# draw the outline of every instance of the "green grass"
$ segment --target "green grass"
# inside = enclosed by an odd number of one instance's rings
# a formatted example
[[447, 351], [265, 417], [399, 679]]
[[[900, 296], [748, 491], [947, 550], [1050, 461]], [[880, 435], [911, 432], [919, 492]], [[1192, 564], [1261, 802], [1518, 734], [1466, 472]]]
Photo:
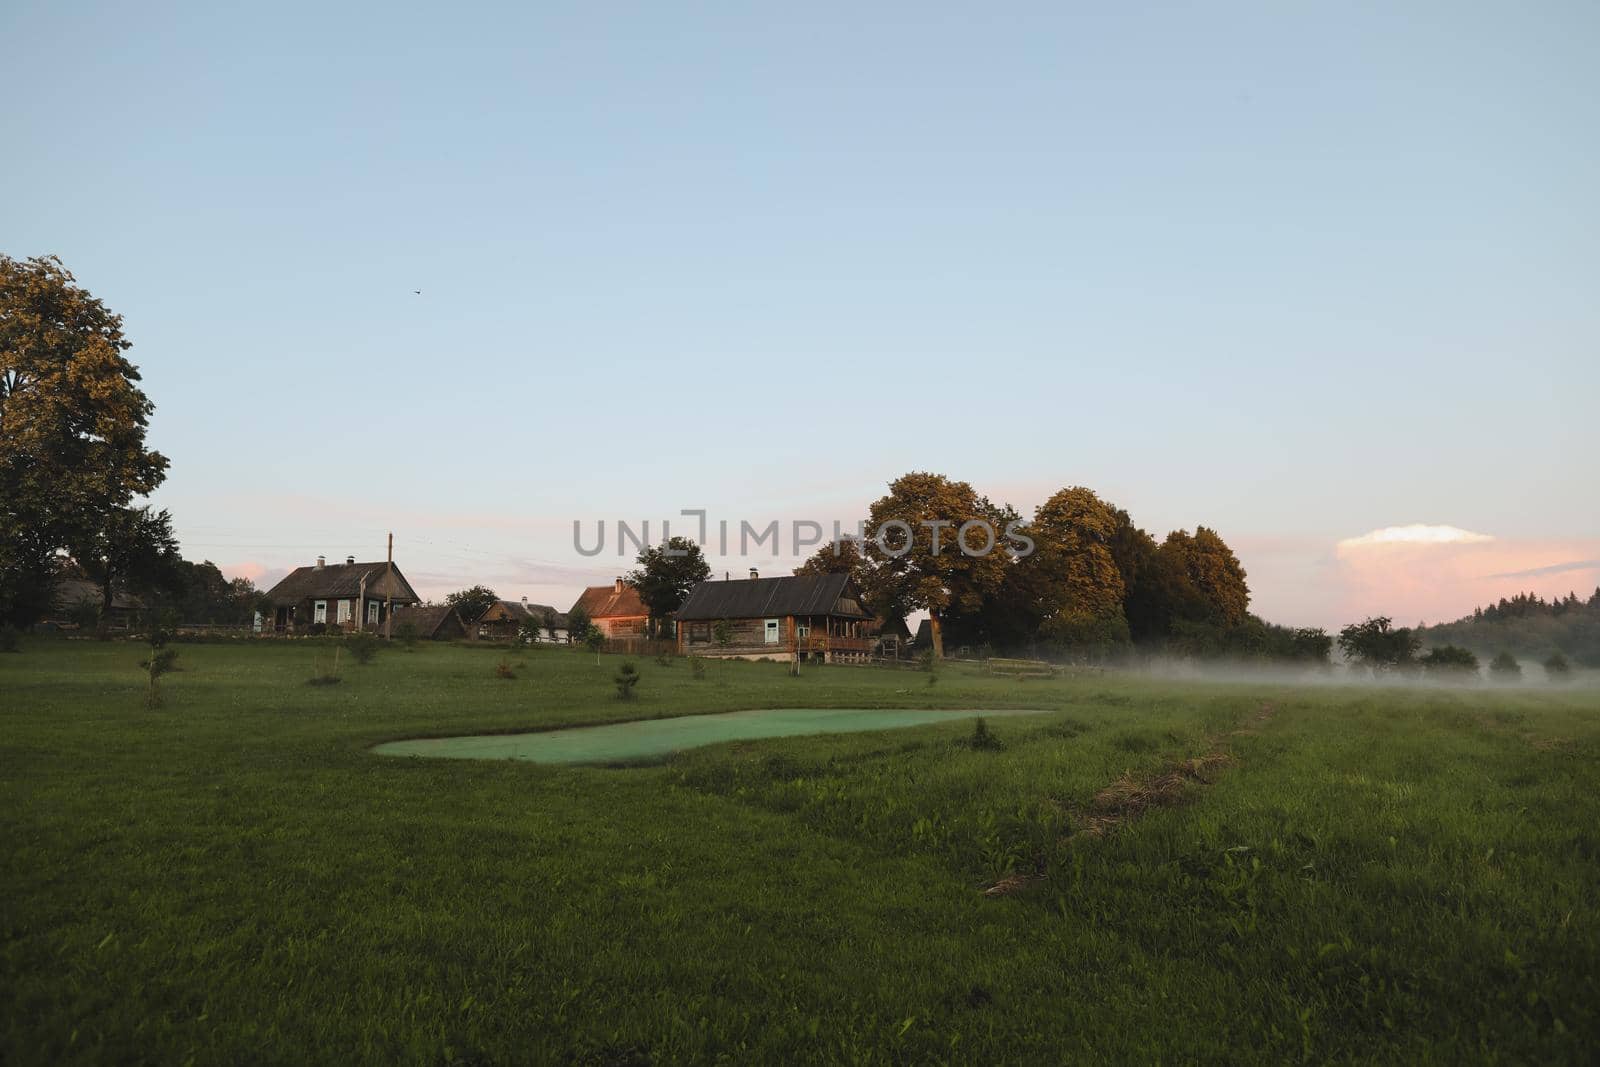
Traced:
[[[1586, 1062], [1600, 1043], [1600, 702], [1595, 692], [1457, 691], [1158, 683], [1125, 677], [1015, 681], [946, 669], [934, 687], [921, 674], [834, 666], [789, 678], [778, 664], [711, 663], [706, 680], [643, 660], [636, 701], [615, 699], [616, 659], [557, 649], [512, 653], [515, 681], [494, 676], [502, 651], [431, 646], [343, 666], [341, 684], [316, 688], [310, 643], [183, 646], [161, 710], [144, 709], [139, 645], [34, 642], [0, 660], [0, 1062], [997, 1062], [1377, 1059], [1392, 1062]], [[480, 733], [757, 707], [1051, 707], [1052, 714], [988, 721], [999, 749], [971, 746], [972, 723], [722, 745], [627, 769], [375, 757], [368, 746], [395, 737]], [[1236, 761], [1213, 781], [1101, 838], [1075, 834], [1095, 793], [1125, 773], [1139, 777], [1216, 748]], [[981, 889], [1008, 873], [1044, 874], [1013, 896], [986, 898]]]

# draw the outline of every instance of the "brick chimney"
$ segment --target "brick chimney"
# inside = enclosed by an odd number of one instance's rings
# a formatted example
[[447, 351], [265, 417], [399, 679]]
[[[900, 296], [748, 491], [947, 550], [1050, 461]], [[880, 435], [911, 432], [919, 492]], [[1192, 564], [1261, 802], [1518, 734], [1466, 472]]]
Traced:
[[314, 567], [318, 570], [323, 569], [325, 565], [325, 556], [319, 555], [316, 559]]
[[353, 555], [349, 555], [351, 556], [347, 556], [346, 565], [354, 565], [355, 559]]
[[624, 579], [620, 576], [615, 579], [614, 586], [614, 591], [619, 594], [623, 592], [624, 588]]
[[749, 578], [752, 580], [759, 579], [759, 574], [756, 568], [752, 567], [749, 571]]

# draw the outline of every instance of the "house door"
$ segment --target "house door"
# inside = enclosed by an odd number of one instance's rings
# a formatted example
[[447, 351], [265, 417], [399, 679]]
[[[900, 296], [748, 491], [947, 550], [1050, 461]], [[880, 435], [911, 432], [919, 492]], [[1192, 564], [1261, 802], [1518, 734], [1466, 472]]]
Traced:
[[774, 645], [780, 643], [780, 620], [776, 619], [765, 620], [765, 643]]

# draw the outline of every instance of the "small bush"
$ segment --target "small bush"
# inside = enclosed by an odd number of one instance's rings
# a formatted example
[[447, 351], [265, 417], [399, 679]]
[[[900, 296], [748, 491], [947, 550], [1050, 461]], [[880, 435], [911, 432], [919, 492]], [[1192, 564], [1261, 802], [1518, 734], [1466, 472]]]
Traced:
[[[1548, 679], [1553, 682], [1565, 682], [1570, 680], [1571, 672], [1570, 664], [1563, 654], [1558, 651], [1553, 654], [1542, 663]], [[3, 637], [0, 637], [0, 649], [4, 648]]]
[[703, 657], [696, 655], [689, 656], [689, 665], [692, 673], [692, 677], [696, 680], [704, 680], [706, 677], [706, 662]]
[[973, 731], [968, 743], [970, 748], [977, 751], [998, 751], [1004, 748], [1003, 744], [995, 734], [989, 729], [986, 719], [981, 716], [975, 720]]
[[1520, 679], [1522, 672], [1520, 664], [1510, 652], [1501, 652], [1492, 659], [1489, 666], [1490, 673], [1496, 680], [1504, 682], [1513, 682]]
[[0, 653], [7, 653], [20, 652], [20, 632], [14, 625], [6, 624], [0, 627]]
[[306, 628], [306, 635], [314, 637], [320, 637], [327, 633], [328, 628], [325, 623], [314, 623]]
[[139, 666], [147, 672], [147, 689], [145, 699], [145, 707], [153, 709], [161, 707], [163, 703], [159, 685], [159, 677], [176, 669], [175, 662], [178, 656], [177, 650], [165, 648], [169, 635], [159, 627], [152, 630], [147, 639], [152, 653], [148, 659], [140, 662]]
[[497, 664], [495, 670], [496, 677], [507, 680], [513, 680], [517, 677], [511, 665], [507, 660], [501, 659]]
[[394, 638], [400, 641], [408, 651], [414, 649], [419, 638], [419, 634], [416, 625], [410, 621], [404, 621], [394, 633]]
[[655, 662], [659, 665], [665, 667], [672, 667], [674, 658], [666, 654], [660, 654], [655, 657]]
[[330, 673], [326, 673], [309, 678], [306, 684], [314, 686], [324, 686], [338, 684], [341, 680], [338, 675]]
[[619, 699], [630, 700], [634, 697], [634, 690], [640, 680], [640, 674], [631, 662], [623, 662], [613, 679]]
[[379, 642], [376, 636], [368, 631], [362, 630], [354, 633], [345, 640], [345, 646], [350, 655], [359, 664], [367, 664], [371, 662], [378, 652]]

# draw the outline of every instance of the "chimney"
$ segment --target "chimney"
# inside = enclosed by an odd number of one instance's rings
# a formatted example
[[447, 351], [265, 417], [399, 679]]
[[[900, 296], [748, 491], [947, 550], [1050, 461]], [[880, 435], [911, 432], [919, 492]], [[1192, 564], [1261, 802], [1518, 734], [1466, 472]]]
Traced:
[[525, 596], [521, 596], [521, 602], [525, 607], [528, 602], [528, 598]]
[[749, 578], [752, 580], [759, 579], [759, 574], [756, 568], [752, 567], [749, 571]]
[[349, 555], [351, 556], [347, 556], [346, 565], [354, 565], [355, 559], [353, 555]]
[[624, 586], [624, 579], [620, 576], [615, 579], [614, 588], [615, 592], [619, 594], [623, 592]]
[[320, 555], [316, 558], [315, 569], [321, 570], [325, 565], [325, 557]]

